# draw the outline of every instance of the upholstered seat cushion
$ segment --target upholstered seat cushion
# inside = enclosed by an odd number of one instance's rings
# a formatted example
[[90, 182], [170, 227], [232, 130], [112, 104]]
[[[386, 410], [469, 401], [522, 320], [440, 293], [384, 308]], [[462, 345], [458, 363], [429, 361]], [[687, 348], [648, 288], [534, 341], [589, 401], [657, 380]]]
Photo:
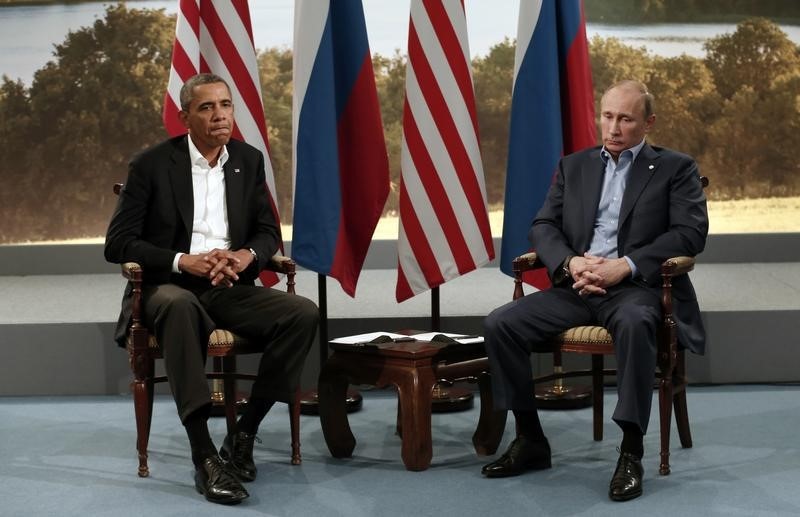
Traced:
[[571, 328], [559, 335], [555, 341], [559, 344], [562, 352], [597, 353], [606, 354], [613, 353], [613, 342], [610, 334], [604, 327], [598, 326], [581, 326]]
[[559, 335], [559, 339], [563, 342], [576, 342], [605, 343], [612, 344], [612, 339], [609, 333], [604, 327], [596, 326], [581, 326], [577, 327], [573, 327]]
[[[209, 335], [208, 355], [214, 357], [240, 354], [262, 352], [263, 348], [244, 338], [224, 329], [216, 329]], [[148, 334], [148, 347], [152, 350], [159, 350], [159, 345], [156, 338], [153, 334]]]

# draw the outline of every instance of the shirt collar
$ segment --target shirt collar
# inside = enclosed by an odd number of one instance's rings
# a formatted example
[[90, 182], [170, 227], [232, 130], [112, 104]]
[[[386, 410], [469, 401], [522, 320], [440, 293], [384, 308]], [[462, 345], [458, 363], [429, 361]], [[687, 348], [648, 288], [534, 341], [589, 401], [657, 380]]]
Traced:
[[[187, 133], [187, 139], [188, 143], [190, 160], [193, 166], [198, 165], [204, 168], [211, 168], [207, 160], [206, 159], [197, 148], [193, 142], [192, 138]], [[223, 145], [218, 161], [218, 165], [221, 169], [228, 160], [227, 146]]]
[[[640, 143], [635, 146], [625, 150], [620, 153], [620, 156], [625, 153], [631, 153], [631, 163], [634, 162], [645, 143], [645, 138]], [[600, 153], [601, 158], [606, 165], [611, 158], [610, 154], [606, 149], [604, 145]]]

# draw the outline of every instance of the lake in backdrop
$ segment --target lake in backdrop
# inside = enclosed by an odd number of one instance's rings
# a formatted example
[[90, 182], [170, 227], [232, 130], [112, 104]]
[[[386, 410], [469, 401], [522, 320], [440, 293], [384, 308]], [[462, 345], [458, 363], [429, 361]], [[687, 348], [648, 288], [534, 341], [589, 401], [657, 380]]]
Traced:
[[[68, 32], [86, 26], [103, 17], [108, 3], [66, 4], [0, 7], [0, 74], [15, 79], [21, 79], [29, 86], [35, 72], [53, 58], [54, 45], [62, 43]], [[704, 56], [703, 43], [709, 38], [736, 30], [734, 24], [699, 24], [613, 25], [587, 24], [587, 36], [615, 37], [634, 47], [645, 47], [654, 54], [669, 57], [685, 54], [697, 57]], [[508, 37], [512, 39], [516, 36], [519, 0], [467, 0], [466, 4], [470, 50], [473, 56], [486, 54], [491, 46]], [[371, 51], [390, 57], [396, 48], [405, 53], [408, 25], [409, 2], [393, 0], [363, 0]], [[277, 46], [291, 48], [293, 32], [293, 0], [259, 0], [250, 2], [255, 44], [260, 49]], [[177, 12], [177, 0], [128, 0], [128, 8], [164, 9], [168, 15]], [[800, 43], [800, 26], [780, 26], [796, 44]]]

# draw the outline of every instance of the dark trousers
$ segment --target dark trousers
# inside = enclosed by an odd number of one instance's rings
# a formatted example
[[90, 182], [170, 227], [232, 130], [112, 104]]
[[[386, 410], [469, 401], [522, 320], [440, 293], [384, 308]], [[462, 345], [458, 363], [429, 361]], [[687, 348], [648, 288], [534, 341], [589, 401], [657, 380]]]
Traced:
[[235, 285], [231, 287], [197, 287], [183, 288], [173, 283], [144, 287], [144, 317], [146, 326], [154, 333], [163, 350], [165, 369], [181, 420], [196, 410], [208, 404], [210, 400], [210, 390], [205, 375], [205, 365], [209, 335], [216, 328], [223, 328], [249, 339], [264, 343], [264, 349], [250, 396], [272, 400], [289, 402], [298, 386], [303, 364], [316, 333], [319, 314], [316, 305], [308, 299], [269, 288], [244, 285]]
[[656, 292], [627, 281], [608, 289], [605, 296], [590, 295], [584, 299], [567, 287], [557, 287], [533, 293], [500, 307], [487, 316], [484, 322], [485, 344], [490, 364], [494, 403], [497, 408], [528, 411], [536, 410], [530, 353], [551, 351], [547, 348], [547, 341], [570, 327], [584, 325], [601, 325], [608, 329], [614, 341], [617, 366], [618, 401], [612, 418], [617, 422], [633, 422], [646, 432], [651, 408], [657, 349], [657, 328], [661, 317], [660, 300]]

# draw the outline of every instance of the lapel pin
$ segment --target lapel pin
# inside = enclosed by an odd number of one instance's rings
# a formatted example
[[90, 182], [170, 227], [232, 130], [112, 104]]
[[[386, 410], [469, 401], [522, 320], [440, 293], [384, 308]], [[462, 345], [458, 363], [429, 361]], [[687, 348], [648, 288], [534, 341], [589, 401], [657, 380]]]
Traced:
[[650, 164], [652, 165], [650, 165], [647, 167], [651, 170], [654, 169], [654, 165]]
[[[241, 170], [237, 168], [234, 168], [234, 171], [232, 172], [237, 173]], [[652, 169], [652, 166], [651, 167]]]

